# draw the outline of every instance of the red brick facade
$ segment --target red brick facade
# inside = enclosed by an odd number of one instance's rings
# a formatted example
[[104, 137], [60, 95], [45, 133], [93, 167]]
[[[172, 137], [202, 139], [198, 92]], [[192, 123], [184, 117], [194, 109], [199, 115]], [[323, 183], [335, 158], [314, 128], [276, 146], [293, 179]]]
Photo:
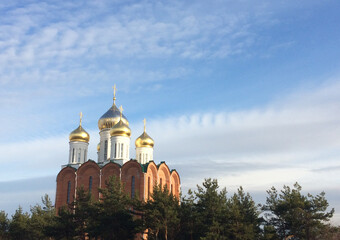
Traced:
[[179, 175], [176, 170], [170, 171], [164, 161], [157, 165], [152, 161], [146, 164], [142, 165], [135, 160], [131, 160], [127, 162], [122, 166], [115, 163], [111, 162], [102, 167], [99, 166], [96, 162], [89, 160], [83, 164], [77, 169], [69, 166], [62, 169], [57, 176], [56, 209], [58, 209], [62, 206], [72, 202], [76, 193], [76, 189], [82, 186], [87, 190], [90, 190], [94, 198], [98, 200], [99, 196], [98, 188], [101, 187], [101, 188], [105, 187], [105, 182], [113, 175], [120, 179], [124, 185], [126, 193], [130, 196], [134, 196], [144, 201], [146, 201], [151, 195], [154, 185], [161, 183], [164, 187], [166, 183], [168, 189], [179, 199], [180, 187], [180, 180]]

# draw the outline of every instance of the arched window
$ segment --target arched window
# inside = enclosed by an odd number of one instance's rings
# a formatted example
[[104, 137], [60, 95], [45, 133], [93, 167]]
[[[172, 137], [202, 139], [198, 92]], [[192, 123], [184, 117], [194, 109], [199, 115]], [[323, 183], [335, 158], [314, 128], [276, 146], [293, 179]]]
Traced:
[[162, 178], [160, 178], [160, 184], [162, 190]]
[[134, 198], [135, 196], [135, 176], [132, 176], [131, 183], [131, 198]]
[[86, 150], [84, 150], [84, 162], [86, 162]]
[[140, 152], [139, 157], [140, 162], [142, 162], [142, 154]]
[[108, 146], [108, 142], [109, 141], [105, 140], [104, 145], [104, 161], [108, 160], [107, 159], [107, 154]]
[[149, 200], [150, 196], [150, 177], [148, 177], [148, 196], [147, 196]]
[[72, 164], [75, 160], [75, 149], [73, 147], [72, 156]]
[[93, 179], [91, 175], [89, 178], [89, 193], [91, 193], [92, 189], [92, 185]]
[[121, 155], [120, 153], [121, 156], [119, 157], [123, 158], [123, 149], [124, 151], [123, 142], [121, 145]]
[[68, 205], [70, 203], [70, 199], [71, 187], [71, 181], [68, 181], [67, 194], [67, 201], [66, 201]]
[[115, 143], [115, 147], [114, 158], [117, 158], [117, 143]]
[[171, 184], [170, 186], [171, 190], [170, 188], [170, 193], [173, 194], [173, 184]]

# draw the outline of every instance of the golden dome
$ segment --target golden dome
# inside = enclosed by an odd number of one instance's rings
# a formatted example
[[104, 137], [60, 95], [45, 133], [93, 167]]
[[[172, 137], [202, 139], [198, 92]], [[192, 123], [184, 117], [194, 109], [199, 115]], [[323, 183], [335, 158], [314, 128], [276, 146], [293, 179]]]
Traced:
[[153, 148], [154, 144], [154, 140], [146, 133], [146, 121], [144, 118], [144, 130], [143, 134], [138, 137], [135, 142], [135, 144], [136, 148], [145, 147]]
[[123, 122], [123, 119], [121, 119], [118, 123], [111, 128], [110, 133], [111, 136], [121, 136], [130, 137], [131, 135], [131, 130], [128, 125]]
[[[116, 89], [114, 86], [114, 95], [113, 102], [114, 100], [112, 107], [105, 113], [104, 113], [98, 121], [98, 125], [99, 129], [100, 130], [108, 128], [112, 128], [114, 126], [119, 122], [121, 117], [120, 116], [121, 114], [119, 110], [115, 104], [115, 99], [116, 101], [115, 93]], [[122, 117], [122, 121], [127, 125], [129, 125], [129, 123], [127, 119], [123, 114]]]
[[98, 143], [97, 146], [97, 152], [101, 151], [100, 150], [100, 143]]
[[80, 141], [81, 142], [89, 142], [90, 138], [89, 134], [83, 129], [81, 123], [82, 125], [82, 112], [80, 112], [80, 118], [79, 127], [70, 133], [69, 138], [70, 142]]

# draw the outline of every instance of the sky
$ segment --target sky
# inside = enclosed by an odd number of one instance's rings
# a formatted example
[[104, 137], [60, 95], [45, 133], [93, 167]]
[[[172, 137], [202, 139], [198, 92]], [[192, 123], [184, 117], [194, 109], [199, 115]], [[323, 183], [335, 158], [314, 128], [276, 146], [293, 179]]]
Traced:
[[[250, 193], [258, 203], [265, 203], [266, 191], [273, 186], [281, 190], [284, 184], [291, 186], [297, 181], [306, 193], [317, 194], [324, 190], [331, 207], [335, 208], [334, 223], [340, 224], [340, 62], [339, 0], [297, 0], [182, 1], [119, 1], [15, 1], [0, 1], [0, 209], [12, 215], [19, 205], [27, 212], [46, 192], [54, 202], [57, 175], [63, 165], [68, 162], [68, 136], [79, 124], [79, 112], [83, 112], [83, 126], [90, 134], [89, 158], [97, 160], [96, 146], [99, 141], [98, 119], [112, 106], [113, 84], [117, 85], [117, 105], [122, 105], [132, 131], [131, 143], [143, 132], [143, 119], [147, 118], [147, 132], [155, 141], [154, 162], [166, 161], [170, 169], [176, 169], [180, 174], [183, 193], [203, 182], [204, 178], [215, 178], [231, 194], [240, 186]], [[135, 156], [133, 146], [129, 155]]]

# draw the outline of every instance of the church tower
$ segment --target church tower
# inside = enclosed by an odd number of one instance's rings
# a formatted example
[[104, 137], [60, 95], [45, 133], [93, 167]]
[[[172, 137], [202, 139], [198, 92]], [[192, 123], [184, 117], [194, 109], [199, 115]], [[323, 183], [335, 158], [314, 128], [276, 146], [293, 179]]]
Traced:
[[111, 108], [105, 113], [102, 116], [98, 121], [98, 127], [100, 131], [99, 133], [100, 135], [100, 141], [99, 145], [100, 145], [97, 149], [99, 150], [98, 159], [98, 163], [102, 163], [110, 160], [111, 152], [111, 139], [110, 132], [111, 128], [117, 124], [121, 119], [123, 121], [122, 122], [128, 126], [129, 122], [128, 121], [124, 115], [120, 116], [120, 112], [115, 103], [116, 99], [116, 88], [114, 85], [114, 91], [113, 104]]
[[88, 146], [89, 144], [90, 137], [88, 133], [82, 128], [82, 113], [80, 113], [80, 120], [78, 128], [71, 132], [69, 136], [69, 164], [81, 164], [87, 161]]
[[136, 150], [136, 160], [141, 164], [145, 164], [153, 160], [153, 153], [154, 141], [146, 132], [146, 119], [144, 119], [144, 132], [137, 138], [135, 142]]
[[130, 142], [131, 130], [127, 124], [123, 122], [122, 115], [122, 113], [123, 109], [121, 105], [120, 110], [120, 119], [118, 123], [112, 127], [110, 131], [111, 141], [111, 160], [121, 165], [125, 164], [129, 159], [129, 154]]

